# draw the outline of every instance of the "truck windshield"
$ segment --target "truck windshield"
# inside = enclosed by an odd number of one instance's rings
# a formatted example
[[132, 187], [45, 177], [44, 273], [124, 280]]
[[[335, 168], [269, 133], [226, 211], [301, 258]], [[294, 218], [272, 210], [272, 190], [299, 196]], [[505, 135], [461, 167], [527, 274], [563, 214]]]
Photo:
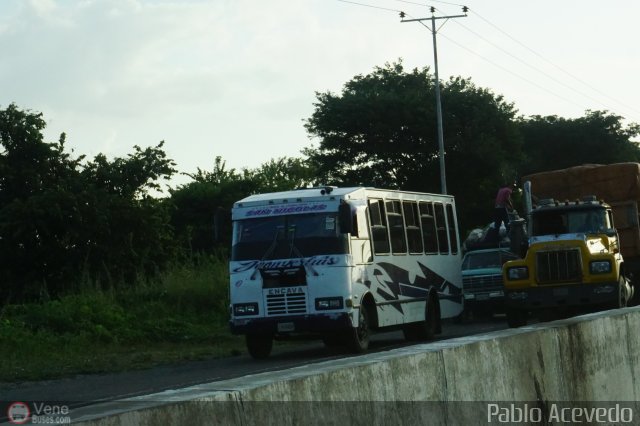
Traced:
[[533, 215], [532, 222], [532, 236], [567, 234], [568, 233], [599, 233], [611, 228], [611, 224], [604, 208], [591, 208], [589, 209], [557, 209], [537, 212]]
[[328, 254], [348, 254], [348, 243], [347, 234], [339, 233], [337, 213], [319, 213], [317, 214], [305, 214], [259, 218], [240, 220], [234, 222], [231, 260], [279, 259], [305, 257]]

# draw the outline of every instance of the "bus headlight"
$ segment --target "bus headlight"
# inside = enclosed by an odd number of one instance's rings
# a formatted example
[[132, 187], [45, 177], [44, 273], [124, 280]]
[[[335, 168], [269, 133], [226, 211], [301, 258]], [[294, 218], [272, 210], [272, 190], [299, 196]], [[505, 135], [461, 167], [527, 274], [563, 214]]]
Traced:
[[335, 310], [343, 308], [343, 301], [342, 297], [331, 297], [329, 298], [319, 298], [315, 300], [315, 304], [316, 310]]
[[527, 279], [528, 277], [528, 269], [525, 265], [520, 267], [512, 267], [508, 269], [507, 274], [509, 280], [520, 280]]
[[258, 307], [258, 303], [244, 303], [240, 304], [233, 304], [233, 312], [235, 316], [256, 315], [259, 313]]
[[590, 270], [592, 274], [602, 274], [611, 272], [611, 263], [608, 259], [603, 261], [592, 261], [590, 264]]

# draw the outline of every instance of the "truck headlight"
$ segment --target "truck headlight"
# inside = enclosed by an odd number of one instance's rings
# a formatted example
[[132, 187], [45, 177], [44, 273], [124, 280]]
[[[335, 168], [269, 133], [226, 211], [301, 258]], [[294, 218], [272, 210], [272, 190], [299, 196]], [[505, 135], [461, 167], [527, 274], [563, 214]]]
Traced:
[[259, 313], [258, 307], [258, 303], [244, 303], [240, 304], [233, 304], [233, 312], [235, 316], [256, 315]]
[[528, 269], [525, 265], [520, 267], [510, 267], [507, 272], [507, 277], [508, 275], [509, 280], [520, 280], [527, 279], [528, 277]]
[[590, 264], [590, 270], [592, 274], [602, 274], [611, 272], [611, 263], [608, 259], [603, 261], [592, 261]]
[[342, 297], [332, 297], [328, 298], [319, 298], [315, 300], [316, 310], [335, 310], [343, 308], [343, 302]]

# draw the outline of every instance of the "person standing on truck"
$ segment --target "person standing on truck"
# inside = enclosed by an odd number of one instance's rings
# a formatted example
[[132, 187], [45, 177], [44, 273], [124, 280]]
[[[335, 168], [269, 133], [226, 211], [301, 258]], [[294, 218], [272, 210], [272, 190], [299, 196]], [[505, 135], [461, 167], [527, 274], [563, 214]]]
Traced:
[[494, 228], [499, 236], [500, 225], [504, 222], [507, 233], [509, 230], [509, 212], [513, 210], [513, 203], [511, 197], [513, 191], [516, 187], [515, 183], [503, 185], [498, 191], [496, 196], [495, 203], [494, 218], [495, 216]]

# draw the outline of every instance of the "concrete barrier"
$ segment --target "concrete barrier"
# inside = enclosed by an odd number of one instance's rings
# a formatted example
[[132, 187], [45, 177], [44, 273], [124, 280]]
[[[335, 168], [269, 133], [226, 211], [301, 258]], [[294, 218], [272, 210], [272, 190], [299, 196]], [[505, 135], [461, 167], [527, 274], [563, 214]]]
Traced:
[[312, 424], [484, 424], [508, 420], [512, 423], [520, 423], [528, 417], [529, 423], [554, 423], [563, 408], [580, 407], [580, 411], [563, 411], [568, 415], [577, 413], [592, 420], [598, 412], [588, 411], [588, 407], [624, 416], [618, 423], [626, 423], [630, 412], [636, 425], [640, 411], [635, 402], [640, 395], [640, 308], [627, 308], [509, 330], [407, 347], [345, 359], [327, 361], [278, 372], [270, 372], [76, 409], [71, 413], [74, 420], [83, 425], [99, 426], [152, 425], [270, 424], [277, 425]]

